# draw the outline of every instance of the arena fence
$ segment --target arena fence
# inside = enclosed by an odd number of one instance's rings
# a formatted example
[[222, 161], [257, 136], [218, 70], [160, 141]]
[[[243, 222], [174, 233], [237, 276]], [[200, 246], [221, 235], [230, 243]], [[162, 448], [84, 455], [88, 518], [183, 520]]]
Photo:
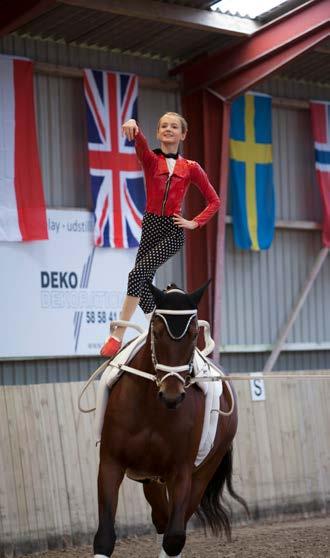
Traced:
[[[77, 400], [84, 382], [0, 387], [0, 557], [75, 544], [90, 543], [97, 523], [97, 497], [96, 490], [98, 455], [94, 437], [93, 413], [88, 415], [81, 414], [77, 408]], [[266, 383], [266, 401], [252, 401], [248, 382], [234, 382], [238, 394], [239, 416], [239, 430], [235, 442], [235, 461], [234, 486], [246, 499], [254, 517], [276, 516], [290, 513], [329, 512], [330, 494], [330, 379], [297, 379], [293, 371], [288, 379]], [[150, 512], [140, 485], [126, 479], [122, 486], [117, 517], [117, 527], [120, 535], [141, 533], [151, 530]], [[96, 384], [86, 395], [85, 406], [94, 406]]]

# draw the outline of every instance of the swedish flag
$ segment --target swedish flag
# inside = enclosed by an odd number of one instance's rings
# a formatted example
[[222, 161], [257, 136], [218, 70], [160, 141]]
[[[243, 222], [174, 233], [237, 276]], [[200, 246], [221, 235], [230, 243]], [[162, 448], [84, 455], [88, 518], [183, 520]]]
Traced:
[[275, 213], [275, 207], [273, 177], [272, 136], [271, 115], [271, 97], [264, 95], [250, 93], [236, 99], [232, 105], [230, 139], [230, 182], [235, 245], [243, 249], [261, 250], [269, 248], [274, 237]]

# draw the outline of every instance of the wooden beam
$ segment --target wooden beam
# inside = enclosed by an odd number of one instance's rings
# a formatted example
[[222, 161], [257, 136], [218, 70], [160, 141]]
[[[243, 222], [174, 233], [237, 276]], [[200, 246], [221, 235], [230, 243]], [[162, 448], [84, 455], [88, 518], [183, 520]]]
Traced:
[[[255, 344], [251, 345], [237, 344], [226, 344], [220, 346], [219, 351], [220, 353], [241, 354], [256, 353], [260, 353], [271, 352], [273, 348], [273, 344]], [[322, 351], [330, 351], [330, 342], [294, 342], [292, 343], [285, 343], [282, 348], [282, 352], [299, 352]]]
[[[34, 65], [36, 73], [47, 75], [60, 77], [82, 79], [83, 77], [83, 69], [79, 68], [62, 66], [56, 66], [48, 63], [36, 62]], [[153, 89], [167, 91], [179, 91], [179, 84], [176, 80], [149, 77], [139, 76], [139, 84], [141, 88], [148, 89]]]
[[14, 31], [20, 27], [31, 21], [40, 15], [50, 10], [56, 6], [56, 0], [20, 0], [20, 2], [7, 2], [5, 6], [1, 8], [0, 35], [4, 35]]
[[148, 20], [209, 32], [238, 36], [248, 36], [259, 29], [260, 25], [252, 20], [211, 11], [198, 9], [166, 3], [154, 0], [110, 0], [57, 0], [59, 4], [64, 4], [82, 8], [86, 8], [108, 13]]
[[319, 47], [315, 49], [315, 52], [319, 53], [324, 54], [330, 55], [330, 48], [323, 47]]
[[[39, 62], [35, 62], [34, 65], [36, 73], [53, 76], [82, 79], [83, 75], [83, 69], [70, 66], [56, 65], [49, 63]], [[180, 82], [173, 79], [169, 79], [149, 77], [139, 76], [139, 81], [142, 88], [157, 89], [167, 91], [180, 91]], [[309, 110], [309, 101], [294, 99], [283, 97], [278, 97], [272, 96], [272, 106], [276, 108], [283, 108], [297, 110]]]
[[[320, 231], [323, 229], [322, 224], [314, 221], [290, 220], [277, 220], [275, 223], [275, 228], [278, 229], [288, 230], [315, 231]], [[231, 215], [227, 215], [225, 221], [227, 225], [233, 225], [233, 220]]]
[[309, 101], [294, 99], [287, 98], [283, 97], [272, 97], [272, 107], [275, 108], [283, 108], [295, 110], [310, 110], [310, 105]]

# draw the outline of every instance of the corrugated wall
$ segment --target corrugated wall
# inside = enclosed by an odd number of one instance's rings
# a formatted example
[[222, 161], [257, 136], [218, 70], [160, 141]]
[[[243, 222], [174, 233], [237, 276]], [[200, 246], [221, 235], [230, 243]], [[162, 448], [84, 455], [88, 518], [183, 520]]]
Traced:
[[136, 73], [141, 76], [167, 78], [168, 76], [168, 68], [167, 63], [156, 58], [144, 57], [139, 57], [108, 51], [105, 49], [89, 48], [67, 45], [61, 41], [43, 40], [37, 40], [12, 35], [0, 38], [0, 53], [4, 54], [27, 57], [33, 60], [41, 62], [45, 62], [61, 66], [71, 66], [81, 68], [106, 69], [117, 71]]
[[[320, 232], [313, 230], [298, 230], [276, 229], [275, 240], [269, 250], [258, 253], [239, 250], [234, 245], [231, 224], [226, 229], [226, 248], [224, 310], [222, 317], [222, 335], [221, 344], [225, 346], [232, 345], [269, 345], [274, 343], [293, 306], [321, 248]], [[273, 107], [274, 176], [276, 203], [276, 219], [288, 221], [321, 221], [320, 195], [315, 180], [312, 137], [309, 111], [305, 109], [279, 108]], [[330, 343], [330, 257], [327, 258], [287, 340], [288, 343]], [[257, 89], [272, 96], [296, 99], [330, 99], [330, 88], [275, 78], [261, 85]], [[330, 351], [284, 351], [275, 366], [276, 371], [288, 369], [330, 368]], [[267, 352], [247, 353], [224, 352], [221, 356], [222, 365], [230, 371], [253, 371], [262, 369], [269, 355]]]
[[[58, 208], [91, 208], [91, 199], [88, 172], [88, 160], [83, 89], [82, 79], [35, 74], [35, 82], [40, 156], [47, 207]], [[61, 66], [88, 67], [135, 73], [141, 76], [167, 78], [167, 65], [161, 61], [106, 52], [98, 50], [69, 47], [62, 44], [14, 37], [0, 38], [0, 53], [28, 57], [36, 61], [54, 64]], [[21, 384], [85, 379], [99, 364], [99, 359], [76, 359], [57, 359], [20, 362], [0, 362], [0, 384]], [[156, 126], [160, 115], [168, 110], [179, 111], [179, 97], [177, 93], [159, 90], [140, 88], [139, 99], [139, 121], [152, 147], [157, 147]], [[182, 254], [178, 254], [157, 272], [156, 284], [161, 288], [173, 280], [180, 286], [184, 283], [183, 259]]]
[[[267, 253], [244, 253], [233, 246], [231, 225], [227, 225], [226, 258], [225, 304], [222, 320], [222, 345], [270, 344], [275, 341], [279, 328], [287, 316], [321, 246], [319, 233], [314, 231], [293, 231], [277, 230], [274, 244]], [[36, 97], [40, 147], [47, 203], [51, 207], [90, 207], [91, 202], [88, 182], [85, 122], [83, 117], [84, 105], [81, 79], [36, 75]], [[319, 221], [321, 215], [319, 194], [315, 185], [309, 115], [308, 110], [273, 108], [274, 162], [277, 206], [277, 219]], [[167, 77], [167, 67], [164, 62], [90, 49], [68, 47], [63, 44], [12, 37], [0, 39], [0, 52], [30, 57], [35, 60], [65, 66], [102, 68], [133, 72], [142, 76]], [[84, 379], [97, 365], [98, 359], [65, 359], [20, 363], [0, 363], [0, 382], [5, 383], [21, 383]], [[290, 342], [329, 342], [329, 288], [330, 260], [325, 264], [289, 338]], [[139, 100], [140, 121], [149, 140], [153, 145], [154, 127], [159, 114], [167, 110], [178, 110], [179, 100], [177, 94], [141, 88]], [[273, 79], [259, 86], [258, 90], [272, 95], [298, 99], [330, 99], [330, 88], [280, 79]], [[326, 351], [283, 352], [276, 365], [276, 369], [330, 368], [330, 353]], [[221, 357], [222, 364], [230, 371], [243, 371], [260, 370], [268, 357], [267, 353], [238, 354], [225, 352]], [[183, 285], [183, 256], [178, 256], [161, 269], [157, 277], [158, 286], [162, 286], [173, 280]]]
[[[36, 73], [35, 81], [39, 144], [44, 186], [47, 206], [54, 208], [91, 207], [91, 200], [88, 171], [87, 136], [85, 117], [85, 109], [82, 78], [77, 78], [43, 75]], [[0, 53], [27, 57], [38, 62], [43, 62], [65, 67], [103, 69], [135, 73], [141, 76], [167, 78], [167, 63], [146, 58], [141, 58], [99, 50], [69, 46], [49, 41], [33, 40], [11, 36], [0, 39]], [[140, 89], [139, 100], [139, 120], [151, 145], [156, 145], [155, 132], [157, 122], [161, 113], [170, 110], [178, 110], [179, 96], [175, 93], [157, 90]]]

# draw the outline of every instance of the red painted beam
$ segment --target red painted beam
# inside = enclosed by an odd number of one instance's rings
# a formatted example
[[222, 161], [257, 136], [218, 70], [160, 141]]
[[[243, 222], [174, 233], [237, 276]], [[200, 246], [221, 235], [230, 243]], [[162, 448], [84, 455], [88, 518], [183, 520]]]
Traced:
[[235, 97], [243, 93], [253, 86], [295, 59], [302, 54], [313, 48], [329, 36], [329, 29], [323, 28], [312, 35], [298, 42], [295, 42], [284, 50], [272, 55], [271, 59], [262, 60], [256, 65], [250, 66], [238, 73], [213, 83], [210, 89], [218, 94], [222, 99], [231, 100]]
[[[288, 49], [293, 42], [298, 42], [310, 35], [323, 28], [329, 28], [329, 0], [313, 0], [261, 28], [249, 38], [229, 50], [219, 52], [213, 55], [200, 60], [183, 71], [183, 84], [185, 92], [190, 92], [196, 89], [209, 86], [213, 83], [238, 73], [253, 65], [259, 64], [261, 61], [270, 59], [277, 52]], [[297, 55], [299, 55], [299, 49], [297, 49]]]
[[8, 34], [14, 31], [20, 27], [31, 21], [40, 15], [54, 7], [57, 3], [56, 0], [21, 0], [18, 2], [9, 2], [1, 9], [0, 22], [0, 35]]

